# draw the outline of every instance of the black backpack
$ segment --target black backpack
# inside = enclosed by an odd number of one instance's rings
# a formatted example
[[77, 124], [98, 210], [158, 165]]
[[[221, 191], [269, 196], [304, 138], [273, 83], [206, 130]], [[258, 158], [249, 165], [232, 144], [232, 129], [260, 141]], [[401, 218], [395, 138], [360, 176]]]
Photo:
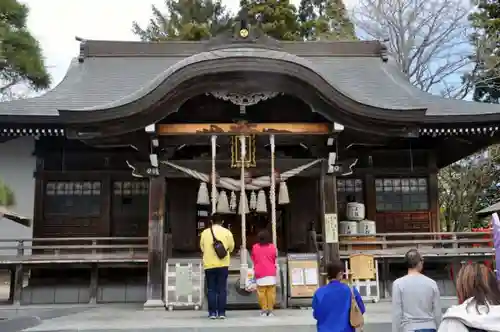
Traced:
[[216, 254], [219, 259], [224, 259], [228, 254], [228, 253], [222, 242], [216, 238], [213, 230], [213, 226], [210, 227], [210, 228], [213, 239], [213, 247]]

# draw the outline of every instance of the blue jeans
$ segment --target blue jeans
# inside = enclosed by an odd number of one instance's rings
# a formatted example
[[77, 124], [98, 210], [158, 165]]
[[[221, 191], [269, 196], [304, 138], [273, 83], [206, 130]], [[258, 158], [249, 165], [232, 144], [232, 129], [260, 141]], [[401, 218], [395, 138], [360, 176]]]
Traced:
[[416, 330], [413, 332], [436, 332], [436, 329], [418, 329], [420, 330]]
[[209, 316], [225, 316], [226, 307], [227, 299], [227, 289], [228, 271], [228, 267], [222, 267], [218, 268], [205, 269], [205, 275], [207, 286], [208, 296], [207, 294]]

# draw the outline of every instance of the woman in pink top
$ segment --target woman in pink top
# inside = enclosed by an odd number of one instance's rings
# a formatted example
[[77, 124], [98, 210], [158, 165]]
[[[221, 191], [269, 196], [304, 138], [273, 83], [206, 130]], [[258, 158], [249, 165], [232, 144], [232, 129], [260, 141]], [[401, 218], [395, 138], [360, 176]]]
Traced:
[[256, 280], [257, 288], [258, 301], [261, 308], [261, 316], [271, 316], [276, 302], [276, 284], [277, 280], [276, 275], [276, 267], [277, 251], [275, 245], [272, 243], [269, 231], [264, 229], [258, 233], [258, 242], [253, 246], [251, 256], [254, 266], [254, 271]]

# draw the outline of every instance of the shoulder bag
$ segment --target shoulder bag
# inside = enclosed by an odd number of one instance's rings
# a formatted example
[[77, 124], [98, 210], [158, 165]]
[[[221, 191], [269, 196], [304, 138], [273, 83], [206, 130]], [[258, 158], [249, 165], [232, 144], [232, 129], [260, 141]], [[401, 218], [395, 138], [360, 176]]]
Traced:
[[219, 259], [223, 259], [226, 257], [228, 253], [222, 242], [223, 241], [218, 240], [215, 235], [213, 230], [213, 226], [211, 226], [210, 229], [213, 239], [213, 247], [216, 254]]
[[353, 288], [350, 287], [351, 296], [350, 317], [350, 323], [353, 328], [360, 328], [362, 327], [364, 323], [364, 319], [363, 315], [360, 310], [356, 300]]

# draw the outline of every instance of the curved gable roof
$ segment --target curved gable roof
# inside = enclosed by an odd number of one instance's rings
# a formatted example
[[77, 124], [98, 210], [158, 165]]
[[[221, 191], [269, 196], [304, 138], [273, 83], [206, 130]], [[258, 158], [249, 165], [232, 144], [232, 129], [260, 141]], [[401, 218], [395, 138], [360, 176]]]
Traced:
[[[282, 43], [282, 50], [246, 47], [221, 49], [207, 51], [203, 44], [195, 42], [150, 43], [87, 41], [84, 57], [72, 61], [66, 76], [60, 84], [43, 96], [29, 99], [0, 103], [0, 117], [8, 116], [10, 120], [28, 121], [34, 118], [58, 122], [65, 118], [78, 120], [83, 113], [103, 111], [119, 107], [151, 93], [173, 74], [191, 65], [208, 61], [234, 58], [261, 59], [280, 61], [307, 69], [318, 76], [340, 95], [364, 106], [387, 111], [387, 120], [405, 118], [410, 119], [409, 115], [418, 113], [405, 111], [420, 111], [412, 121], [433, 122], [450, 121], [449, 115], [453, 115], [453, 121], [471, 121], [471, 117], [479, 122], [490, 121], [492, 116], [500, 121], [500, 107], [494, 105], [445, 99], [422, 91], [409, 83], [392, 60], [383, 61], [381, 44], [377, 42], [326, 42]], [[65, 117], [59, 117], [64, 111]]]

